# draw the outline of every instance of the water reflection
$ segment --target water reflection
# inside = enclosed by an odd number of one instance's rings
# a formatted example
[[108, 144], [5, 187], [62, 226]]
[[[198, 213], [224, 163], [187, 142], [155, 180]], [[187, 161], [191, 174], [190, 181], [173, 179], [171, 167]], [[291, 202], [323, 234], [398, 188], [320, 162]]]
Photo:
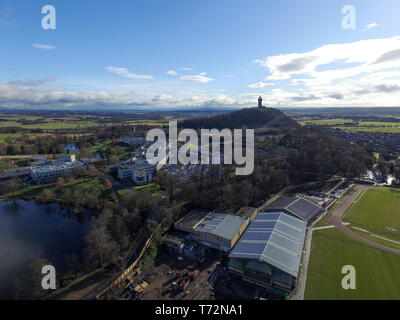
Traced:
[[80, 214], [75, 214], [68, 208], [63, 208], [56, 204], [45, 204], [28, 201], [21, 200], [17, 201], [0, 201], [0, 299], [10, 299], [14, 297], [14, 288], [15, 276], [22, 278], [29, 270], [29, 263], [38, 258], [45, 258], [53, 263], [57, 269], [57, 273], [62, 273], [66, 271], [64, 257], [69, 254], [80, 254], [84, 247], [84, 237], [88, 228], [90, 212], [85, 211]]

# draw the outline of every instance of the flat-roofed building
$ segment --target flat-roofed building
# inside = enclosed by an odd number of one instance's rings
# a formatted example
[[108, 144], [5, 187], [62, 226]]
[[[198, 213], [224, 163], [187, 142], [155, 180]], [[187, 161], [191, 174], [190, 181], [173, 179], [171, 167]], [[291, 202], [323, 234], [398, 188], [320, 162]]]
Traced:
[[276, 201], [267, 207], [265, 211], [269, 212], [273, 212], [278, 211], [284, 212], [298, 218], [304, 221], [309, 225], [318, 218], [319, 215], [323, 212], [322, 208], [318, 204], [318, 202], [308, 197], [294, 196], [296, 197], [281, 198]]
[[32, 167], [30, 169], [30, 175], [33, 181], [37, 184], [41, 184], [53, 181], [55, 180], [65, 172], [73, 169], [77, 165], [82, 165], [77, 161], [75, 162], [55, 163], [48, 165]]
[[215, 211], [211, 212], [200, 211], [198, 210], [193, 210], [186, 216], [175, 223], [175, 229], [187, 232], [193, 235], [193, 239], [205, 245], [228, 253], [231, 250], [246, 228], [248, 224], [248, 219], [228, 213]]
[[120, 143], [129, 145], [130, 146], [141, 146], [146, 144], [146, 140], [145, 138], [130, 136], [124, 136], [124, 137], [120, 139]]
[[284, 295], [292, 291], [295, 286], [299, 271], [307, 225], [304, 221], [283, 212], [260, 212], [250, 224], [229, 255], [229, 263], [228, 268], [229, 272], [239, 277], [245, 281], [268, 289], [277, 291]]
[[[127, 162], [116, 165], [116, 169], [118, 173], [118, 178], [122, 180], [127, 179], [132, 179], [136, 184], [141, 185], [149, 183], [152, 181], [152, 176], [157, 167], [156, 165], [150, 164], [144, 159], [139, 159], [132, 162]], [[109, 167], [111, 173], [112, 167]]]

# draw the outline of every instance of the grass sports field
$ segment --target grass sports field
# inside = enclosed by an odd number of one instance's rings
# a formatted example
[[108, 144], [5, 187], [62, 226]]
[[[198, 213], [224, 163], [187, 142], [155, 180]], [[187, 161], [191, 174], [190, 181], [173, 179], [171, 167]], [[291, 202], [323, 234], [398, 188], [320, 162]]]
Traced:
[[[338, 299], [342, 300], [375, 299], [400, 299], [400, 256], [371, 247], [364, 243], [357, 240], [334, 228], [329, 229], [313, 231], [312, 248], [309, 263], [305, 295], [305, 299], [312, 300], [325, 300]], [[344, 290], [341, 286], [341, 281], [345, 275], [341, 273], [342, 267], [346, 265], [351, 265], [355, 267], [356, 271], [356, 290]]]
[[[366, 229], [370, 232], [400, 241], [400, 190], [385, 188], [370, 188], [360, 195], [356, 202], [348, 208], [344, 215], [344, 221], [348, 222], [352, 225]], [[387, 227], [393, 229], [397, 229], [398, 232], [388, 230]]]

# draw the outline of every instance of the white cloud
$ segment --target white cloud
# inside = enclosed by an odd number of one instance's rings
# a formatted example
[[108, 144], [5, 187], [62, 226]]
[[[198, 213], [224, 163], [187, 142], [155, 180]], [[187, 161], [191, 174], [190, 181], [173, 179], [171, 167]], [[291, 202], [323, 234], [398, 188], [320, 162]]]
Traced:
[[218, 93], [218, 94], [195, 93], [186, 91], [177, 92], [173, 94], [156, 93], [144, 93], [137, 90], [107, 92], [102, 90], [77, 90], [64, 88], [51, 85], [54, 79], [50, 77], [36, 80], [29, 79], [25, 80], [16, 80], [9, 82], [0, 83], [0, 107], [11, 108], [61, 109], [74, 108], [112, 109], [117, 108], [135, 108], [152, 108], [156, 107], [163, 108], [202, 107], [236, 107], [241, 105], [242, 101], [226, 95]]
[[171, 70], [167, 71], [168, 76], [169, 75], [178, 76], [179, 75], [178, 72], [177, 72], [174, 70]]
[[179, 68], [179, 70], [186, 71], [192, 71], [195, 69], [187, 67], [182, 67], [184, 68]]
[[[349, 43], [324, 45], [310, 51], [301, 53], [290, 53], [266, 57], [252, 61], [267, 68], [268, 73], [265, 79], [266, 83], [279, 83], [281, 89], [273, 89], [267, 92], [269, 104], [276, 106], [328, 107], [345, 106], [399, 106], [400, 92], [400, 36], [389, 38], [363, 40]], [[249, 85], [262, 90], [263, 82]]]
[[370, 24], [369, 24], [362, 30], [363, 32], [379, 26], [380, 25], [376, 23], [372, 23]]
[[57, 48], [54, 46], [43, 44], [33, 44], [32, 46], [35, 48], [46, 50], [52, 50]]
[[[328, 83], [334, 80], [356, 76], [365, 73], [374, 72], [395, 67], [400, 67], [400, 55], [392, 54], [391, 59], [385, 59], [384, 57], [394, 51], [395, 53], [400, 47], [400, 36], [390, 38], [363, 40], [350, 43], [325, 45], [309, 52], [284, 54], [276, 56], [271, 56], [253, 61], [269, 69], [270, 75], [265, 79], [270, 80], [287, 80], [291, 79], [295, 76], [305, 76], [304, 81], [311, 80]], [[339, 64], [336, 68], [329, 64]]]
[[190, 75], [182, 76], [181, 75], [180, 80], [190, 82], [203, 83], [207, 83], [214, 80], [214, 79], [204, 76], [207, 74], [203, 72], [198, 75]]
[[154, 79], [153, 76], [149, 75], [141, 75], [130, 73], [128, 69], [126, 68], [116, 67], [110, 66], [105, 69], [112, 73], [128, 78], [135, 79], [145, 79], [150, 80]]
[[258, 82], [256, 83], [251, 84], [247, 87], [254, 88], [262, 88], [266, 86], [271, 86], [275, 85], [272, 83]]

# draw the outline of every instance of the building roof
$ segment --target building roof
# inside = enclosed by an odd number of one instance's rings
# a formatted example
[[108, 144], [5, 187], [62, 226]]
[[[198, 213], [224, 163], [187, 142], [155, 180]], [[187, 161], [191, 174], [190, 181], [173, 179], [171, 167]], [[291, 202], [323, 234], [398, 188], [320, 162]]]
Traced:
[[227, 213], [213, 211], [207, 215], [195, 229], [196, 231], [206, 233], [211, 233], [219, 237], [230, 240], [234, 238], [235, 234], [237, 234], [242, 227], [244, 223], [246, 223], [247, 219]]
[[192, 229], [193, 229], [197, 226], [200, 221], [208, 215], [208, 212], [199, 210], [192, 210], [186, 215], [174, 224], [178, 227], [181, 226], [185, 228]]
[[297, 278], [302, 253], [307, 224], [303, 221], [288, 214], [281, 212], [259, 212], [235, 246], [228, 257], [233, 258], [261, 260]]
[[30, 167], [31, 173], [47, 172], [51, 171], [62, 170], [71, 169], [75, 167], [75, 165], [81, 165], [83, 164], [79, 161], [69, 162], [58, 162], [54, 161], [52, 164], [41, 166], [36, 166]]
[[68, 144], [64, 146], [64, 150], [66, 151], [67, 150], [76, 151], [74, 152], [79, 152], [79, 148], [73, 144]]
[[315, 216], [322, 212], [322, 209], [318, 206], [316, 202], [304, 197], [297, 196], [295, 197], [285, 198], [281, 198], [276, 201], [267, 208], [268, 211], [286, 211], [291, 214], [307, 222], [311, 221]]

